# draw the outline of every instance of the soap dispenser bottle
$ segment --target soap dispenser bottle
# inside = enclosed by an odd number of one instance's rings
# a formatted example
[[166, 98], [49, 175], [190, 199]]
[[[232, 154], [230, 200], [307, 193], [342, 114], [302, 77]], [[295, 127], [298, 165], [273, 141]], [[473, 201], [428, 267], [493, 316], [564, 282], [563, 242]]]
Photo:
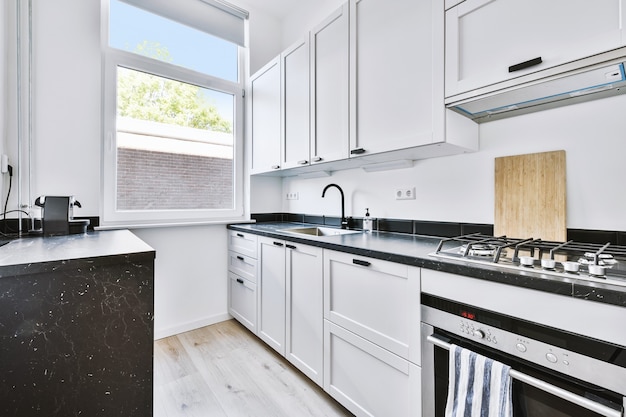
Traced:
[[371, 216], [370, 218], [369, 208], [366, 208], [366, 211], [365, 216], [363, 219], [363, 230], [367, 232], [372, 232], [373, 228], [373, 220]]

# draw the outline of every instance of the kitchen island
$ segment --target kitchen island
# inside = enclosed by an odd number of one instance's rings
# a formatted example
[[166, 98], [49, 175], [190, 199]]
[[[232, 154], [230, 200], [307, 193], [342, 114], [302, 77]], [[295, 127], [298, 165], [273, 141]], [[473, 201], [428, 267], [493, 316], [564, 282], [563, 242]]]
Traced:
[[11, 241], [0, 249], [0, 414], [4, 416], [60, 416], [77, 415], [100, 416], [152, 416], [153, 332], [153, 287], [155, 251], [129, 231], [119, 230], [67, 236], [27, 238]]

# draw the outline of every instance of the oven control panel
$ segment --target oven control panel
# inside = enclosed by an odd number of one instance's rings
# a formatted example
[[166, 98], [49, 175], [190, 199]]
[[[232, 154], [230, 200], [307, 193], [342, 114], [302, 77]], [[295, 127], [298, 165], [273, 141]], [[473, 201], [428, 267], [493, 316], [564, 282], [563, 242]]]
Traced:
[[462, 333], [470, 336], [474, 339], [481, 339], [489, 343], [497, 344], [498, 343], [496, 335], [492, 332], [490, 328], [485, 326], [478, 326], [479, 323], [463, 319], [461, 319], [459, 328]]
[[597, 359], [551, 345], [535, 339], [526, 337], [492, 326], [427, 306], [421, 306], [422, 322], [436, 329], [441, 329], [458, 336], [460, 340], [465, 340], [479, 343], [490, 349], [506, 355], [511, 355], [516, 357], [544, 367], [621, 393], [626, 396], [626, 387], [623, 382], [626, 378], [626, 369]]
[[461, 318], [458, 329], [459, 331], [458, 335], [480, 342], [486, 345], [491, 345], [498, 350], [509, 351], [517, 356], [559, 371], [567, 374], [565, 367], [570, 367], [573, 353], [535, 340], [510, 333], [501, 329], [493, 328], [479, 322]]

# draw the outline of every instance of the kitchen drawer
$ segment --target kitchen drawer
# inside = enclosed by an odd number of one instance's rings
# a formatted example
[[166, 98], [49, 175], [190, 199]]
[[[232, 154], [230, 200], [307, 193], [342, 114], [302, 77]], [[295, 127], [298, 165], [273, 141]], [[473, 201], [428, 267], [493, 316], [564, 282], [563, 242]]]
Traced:
[[332, 322], [341, 326], [405, 359], [420, 365], [420, 342], [419, 338], [420, 316], [420, 269], [406, 265], [352, 255], [347, 253], [324, 250], [324, 317]]
[[256, 334], [257, 312], [257, 299], [256, 284], [229, 272], [229, 313], [237, 320], [251, 331]]
[[232, 272], [252, 282], [256, 283], [257, 260], [248, 256], [235, 252], [229, 250], [228, 257], [228, 269]]
[[421, 412], [421, 368], [398, 356], [326, 320], [324, 324], [325, 334], [325, 356], [324, 389], [334, 398], [357, 416], [370, 416], [419, 417]]
[[242, 232], [233, 230], [229, 230], [228, 239], [228, 247], [230, 251], [233, 251], [243, 255], [245, 255], [255, 259], [257, 258], [257, 237], [255, 234], [247, 233]]

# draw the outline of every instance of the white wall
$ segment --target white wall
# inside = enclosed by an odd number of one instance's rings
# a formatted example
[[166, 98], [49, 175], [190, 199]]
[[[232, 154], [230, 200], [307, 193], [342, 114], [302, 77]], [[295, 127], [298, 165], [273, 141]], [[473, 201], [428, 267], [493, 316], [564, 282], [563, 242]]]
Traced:
[[226, 272], [227, 268], [227, 234], [224, 226], [200, 226], [154, 229], [140, 229], [132, 231], [156, 250], [155, 270], [156, 274], [155, 293], [155, 338], [160, 338], [228, 319], [226, 298], [227, 286]]
[[[476, 153], [417, 161], [413, 168], [391, 171], [367, 173], [359, 169], [333, 173], [329, 178], [304, 180], [292, 178], [283, 179], [283, 211], [313, 214], [339, 215], [339, 199], [329, 194], [324, 199], [320, 198], [323, 187], [330, 182], [335, 182], [342, 186], [346, 195], [346, 215], [363, 216], [365, 207], [369, 207], [372, 216], [381, 217], [460, 222], [494, 223], [494, 161], [495, 157], [564, 149], [566, 153], [567, 173], [567, 228], [626, 230], [626, 200], [621, 183], [626, 176], [624, 160], [626, 153], [626, 119], [623, 115], [626, 104], [626, 96], [620, 96], [487, 123], [480, 126], [480, 150]], [[393, 186], [416, 186], [417, 200], [396, 201], [393, 193]], [[299, 200], [285, 200], [284, 193], [299, 191]]]
[[229, 2], [242, 8], [249, 12], [249, 24], [250, 42], [249, 46], [250, 52], [250, 60], [249, 64], [250, 74], [255, 72], [274, 57], [279, 54], [281, 50], [280, 43], [282, 35], [281, 26], [281, 21], [275, 17], [267, 13], [260, 7], [261, 2], [254, 0], [229, 0]]

